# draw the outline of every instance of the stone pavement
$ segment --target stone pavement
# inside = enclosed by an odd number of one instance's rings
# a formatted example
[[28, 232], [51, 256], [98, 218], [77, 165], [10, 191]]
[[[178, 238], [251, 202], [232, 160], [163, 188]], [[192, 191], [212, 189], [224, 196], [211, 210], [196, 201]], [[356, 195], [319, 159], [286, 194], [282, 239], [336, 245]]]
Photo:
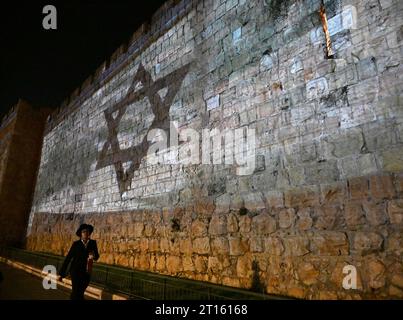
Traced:
[[42, 286], [42, 279], [21, 270], [12, 267], [4, 263], [0, 263], [0, 270], [3, 275], [3, 280], [0, 284], [0, 300], [69, 300], [70, 290], [60, 286], [55, 290], [50, 289], [46, 291]]

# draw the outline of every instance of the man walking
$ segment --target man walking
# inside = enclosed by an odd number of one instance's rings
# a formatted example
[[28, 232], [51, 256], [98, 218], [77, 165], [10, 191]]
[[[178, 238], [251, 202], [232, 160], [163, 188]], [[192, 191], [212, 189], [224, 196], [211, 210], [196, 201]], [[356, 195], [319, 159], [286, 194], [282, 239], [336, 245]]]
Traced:
[[92, 225], [86, 224], [82, 224], [77, 231], [76, 235], [81, 238], [73, 243], [69, 251], [59, 272], [59, 279], [65, 278], [67, 274], [67, 267], [71, 261], [70, 271], [72, 283], [72, 287], [71, 300], [84, 300], [84, 293], [90, 281], [92, 266], [92, 262], [98, 260], [99, 256], [97, 245], [95, 240], [90, 239], [90, 236], [94, 229]]

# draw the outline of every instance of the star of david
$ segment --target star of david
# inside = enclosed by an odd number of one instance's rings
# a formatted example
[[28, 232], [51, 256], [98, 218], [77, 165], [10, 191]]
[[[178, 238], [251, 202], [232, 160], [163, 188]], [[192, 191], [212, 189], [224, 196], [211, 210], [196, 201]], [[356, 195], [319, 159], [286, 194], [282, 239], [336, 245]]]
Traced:
[[[119, 190], [121, 194], [129, 189], [135, 172], [139, 168], [141, 161], [147, 154], [150, 144], [147, 138], [148, 131], [155, 129], [162, 129], [169, 135], [170, 120], [169, 113], [173, 100], [177, 93], [189, 69], [189, 64], [186, 65], [155, 81], [154, 82], [149, 72], [140, 64], [129, 89], [125, 97], [114, 105], [104, 111], [104, 115], [107, 123], [108, 133], [107, 139], [98, 155], [96, 169], [97, 170], [107, 166], [113, 165], [115, 169]], [[155, 117], [142, 141], [138, 144], [127, 149], [120, 149], [118, 138], [118, 128], [121, 120], [126, 111], [128, 105], [141, 100], [146, 97], [149, 99], [152, 111]], [[163, 88], [167, 88], [167, 93], [163, 99], [158, 93]], [[131, 161], [130, 167], [125, 171], [122, 164]], [[140, 89], [136, 90], [135, 89], [139, 82], [143, 85]], [[108, 153], [109, 149], [113, 151]]]

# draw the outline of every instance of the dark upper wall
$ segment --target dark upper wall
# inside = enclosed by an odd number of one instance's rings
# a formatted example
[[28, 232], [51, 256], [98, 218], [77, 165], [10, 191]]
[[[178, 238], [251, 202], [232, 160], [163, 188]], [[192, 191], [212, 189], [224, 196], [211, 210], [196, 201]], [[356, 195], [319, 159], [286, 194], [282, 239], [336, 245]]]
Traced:
[[49, 110], [45, 109], [34, 109], [27, 102], [20, 100], [16, 106], [14, 111], [6, 120], [1, 127], [0, 132], [0, 225], [0, 245], [21, 245], [24, 238], [27, 226], [34, 187], [40, 158], [44, 127]]

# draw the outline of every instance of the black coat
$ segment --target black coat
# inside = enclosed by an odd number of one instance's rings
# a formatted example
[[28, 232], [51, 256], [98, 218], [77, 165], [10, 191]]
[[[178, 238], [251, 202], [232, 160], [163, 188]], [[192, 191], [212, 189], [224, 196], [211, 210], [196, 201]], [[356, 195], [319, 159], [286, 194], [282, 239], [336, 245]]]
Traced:
[[90, 239], [86, 248], [81, 240], [78, 240], [73, 243], [67, 255], [61, 268], [60, 267], [59, 275], [63, 277], [67, 276], [67, 267], [71, 261], [71, 265], [69, 270], [72, 277], [76, 276], [80, 276], [86, 273], [88, 255], [92, 250], [94, 257], [94, 261], [98, 260], [99, 256], [97, 245], [95, 240]]

